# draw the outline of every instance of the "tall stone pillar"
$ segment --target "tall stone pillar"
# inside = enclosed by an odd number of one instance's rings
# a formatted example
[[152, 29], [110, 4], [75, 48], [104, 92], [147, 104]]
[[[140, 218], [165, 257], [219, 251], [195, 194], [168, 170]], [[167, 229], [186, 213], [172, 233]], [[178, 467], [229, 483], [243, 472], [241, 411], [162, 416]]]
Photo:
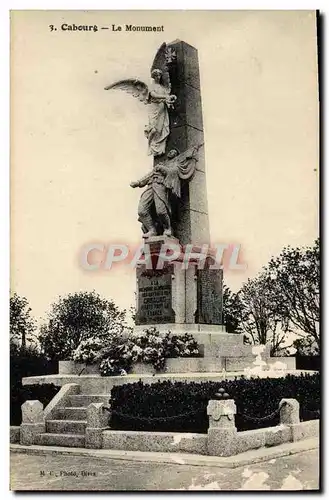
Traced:
[[198, 153], [199, 157], [194, 177], [191, 181], [182, 184], [182, 195], [178, 211], [179, 215], [175, 230], [175, 235], [183, 245], [190, 243], [201, 245], [210, 241], [206, 184], [203, 123], [198, 54], [195, 48], [183, 41], [177, 40], [167, 45], [173, 56], [168, 65], [172, 89], [172, 93], [178, 97], [174, 107], [170, 112], [170, 124], [171, 130], [167, 146], [167, 152], [175, 146], [181, 153], [191, 147], [203, 144]]

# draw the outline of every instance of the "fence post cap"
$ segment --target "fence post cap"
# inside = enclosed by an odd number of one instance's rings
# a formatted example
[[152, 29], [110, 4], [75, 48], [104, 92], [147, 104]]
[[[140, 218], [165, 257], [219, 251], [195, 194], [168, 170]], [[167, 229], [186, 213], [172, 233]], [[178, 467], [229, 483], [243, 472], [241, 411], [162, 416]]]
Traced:
[[108, 414], [105, 410], [105, 404], [102, 402], [97, 402], [93, 403], [90, 403], [87, 408], [87, 427], [95, 428], [99, 428], [106, 427], [108, 422]]
[[293, 406], [295, 407], [299, 406], [299, 402], [295, 399], [293, 398], [283, 398], [285, 399], [281, 399], [280, 403], [280, 407], [287, 405]]
[[235, 415], [236, 413], [236, 406], [234, 400], [230, 399], [228, 400], [221, 400], [223, 401], [215, 400], [211, 400], [208, 402], [207, 411], [207, 415], [212, 417], [214, 420], [218, 420], [221, 416]]

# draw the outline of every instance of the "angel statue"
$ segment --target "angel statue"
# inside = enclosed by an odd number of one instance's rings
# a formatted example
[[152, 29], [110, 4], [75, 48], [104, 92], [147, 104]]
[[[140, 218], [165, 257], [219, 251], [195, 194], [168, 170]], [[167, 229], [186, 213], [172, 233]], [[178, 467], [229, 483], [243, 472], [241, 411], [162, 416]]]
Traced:
[[190, 180], [194, 174], [197, 161], [197, 157], [196, 153], [201, 146], [195, 146], [180, 154], [176, 148], [169, 151], [166, 161], [160, 162], [145, 176], [139, 180], [131, 183], [130, 186], [134, 188], [147, 186], [146, 190], [142, 193], [139, 203], [138, 210], [138, 219], [142, 224], [143, 238], [163, 234], [167, 236], [172, 236], [173, 232], [172, 225], [172, 218], [173, 206], [181, 196], [181, 180]]
[[168, 58], [167, 45], [163, 42], [156, 55], [151, 70], [151, 74], [152, 82], [149, 86], [141, 80], [135, 79], [127, 79], [118, 81], [106, 87], [105, 90], [116, 89], [123, 90], [137, 98], [143, 103], [148, 105], [148, 123], [145, 127], [144, 132], [148, 140], [148, 155], [159, 156], [165, 154], [166, 142], [170, 132], [169, 117], [168, 109], [171, 108], [176, 100], [176, 96], [171, 94], [171, 89], [170, 80], [167, 63]]

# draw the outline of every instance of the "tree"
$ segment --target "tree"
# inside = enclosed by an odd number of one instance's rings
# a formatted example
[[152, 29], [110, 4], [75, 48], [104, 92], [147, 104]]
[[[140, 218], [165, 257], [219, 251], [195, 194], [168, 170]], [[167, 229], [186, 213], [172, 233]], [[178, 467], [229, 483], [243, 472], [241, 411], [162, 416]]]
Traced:
[[287, 329], [287, 325], [273, 305], [273, 290], [271, 287], [271, 281], [267, 273], [263, 272], [254, 279], [250, 279], [244, 284], [238, 293], [241, 310], [241, 326], [243, 333], [245, 333], [250, 342], [254, 344], [263, 344], [270, 343], [271, 347], [271, 355], [277, 353], [286, 340]]
[[238, 294], [232, 292], [228, 286], [224, 285], [223, 288], [223, 322], [226, 327], [226, 331], [229, 333], [240, 333], [241, 313], [241, 306]]
[[310, 337], [305, 337], [303, 338], [299, 338], [295, 340], [294, 339], [293, 346], [297, 352], [299, 356], [313, 356], [319, 354], [318, 346], [313, 342], [312, 341]]
[[129, 312], [132, 320], [135, 324], [137, 313], [136, 307], [135, 305], [131, 305], [129, 309]]
[[35, 320], [31, 315], [31, 309], [27, 300], [25, 297], [20, 297], [15, 291], [10, 298], [10, 341], [11, 351], [25, 351], [27, 342], [31, 342], [34, 336], [33, 334], [36, 325]]
[[301, 247], [293, 248], [289, 246], [284, 248], [278, 257], [272, 258], [268, 266], [269, 286], [273, 289], [275, 301], [273, 305], [277, 312], [288, 325], [288, 330], [306, 338], [304, 344], [313, 345], [318, 354], [320, 350], [320, 334], [319, 330], [320, 314], [320, 252], [319, 239], [317, 239], [312, 247]]
[[112, 300], [103, 298], [94, 291], [92, 292], [78, 292], [69, 294], [64, 297], [59, 297], [58, 301], [53, 304], [46, 323], [42, 325], [39, 340], [44, 353], [50, 358], [60, 360], [70, 359], [73, 351], [77, 348], [81, 341], [94, 337], [101, 338], [106, 342], [106, 338], [115, 333], [121, 332], [125, 326], [125, 320], [126, 310], [121, 311]]

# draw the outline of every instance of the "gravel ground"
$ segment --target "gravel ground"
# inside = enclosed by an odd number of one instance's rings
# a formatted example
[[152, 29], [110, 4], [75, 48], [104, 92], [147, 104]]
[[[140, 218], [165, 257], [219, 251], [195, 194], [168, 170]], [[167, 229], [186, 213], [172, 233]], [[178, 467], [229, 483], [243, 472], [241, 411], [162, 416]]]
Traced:
[[11, 490], [85, 491], [92, 490], [112, 491], [161, 490], [224, 490], [228, 491], [241, 490], [249, 491], [260, 490], [319, 490], [319, 458], [318, 449], [271, 460], [267, 462], [231, 469], [227, 469], [215, 467], [172, 464], [145, 463], [110, 459], [57, 455], [28, 455], [24, 453], [11, 453]]

